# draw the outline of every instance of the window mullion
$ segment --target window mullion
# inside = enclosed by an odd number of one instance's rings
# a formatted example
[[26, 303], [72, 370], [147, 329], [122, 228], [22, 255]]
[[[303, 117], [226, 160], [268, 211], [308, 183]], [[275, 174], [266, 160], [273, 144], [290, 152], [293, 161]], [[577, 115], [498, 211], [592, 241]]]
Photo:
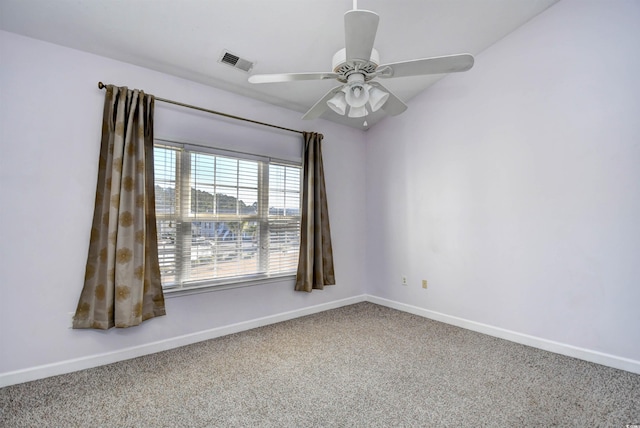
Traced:
[[218, 170], [218, 158], [214, 156], [213, 161], [213, 208], [212, 210], [214, 214], [219, 214], [218, 199], [218, 195], [217, 197], [218, 190], [217, 186], [218, 186], [217, 180]]
[[192, 196], [191, 187], [191, 152], [183, 151], [180, 154], [177, 173], [180, 178], [180, 182], [178, 195], [178, 201], [179, 213], [177, 225], [176, 246], [177, 259], [176, 264], [178, 281], [181, 286], [190, 278], [191, 272], [191, 245], [192, 241], [191, 220], [191, 200]]
[[269, 209], [269, 164], [264, 162], [259, 162], [258, 193], [258, 207], [259, 227], [259, 272], [268, 272], [269, 264], [269, 223], [268, 219]]
[[235, 207], [236, 215], [240, 216], [240, 196], [239, 192], [240, 182], [240, 163], [237, 159], [236, 162], [235, 180], [236, 178], [235, 192], [236, 202]]

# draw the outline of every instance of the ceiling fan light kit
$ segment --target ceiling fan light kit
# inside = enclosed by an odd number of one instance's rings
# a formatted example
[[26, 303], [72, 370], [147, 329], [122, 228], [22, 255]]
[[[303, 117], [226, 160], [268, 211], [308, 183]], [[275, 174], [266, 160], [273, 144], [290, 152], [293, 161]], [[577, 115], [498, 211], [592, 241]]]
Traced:
[[276, 83], [303, 80], [317, 80], [334, 79], [342, 84], [330, 90], [313, 106], [308, 110], [302, 119], [315, 119], [329, 109], [340, 115], [355, 118], [366, 117], [369, 112], [375, 112], [382, 108], [387, 115], [398, 115], [407, 109], [406, 104], [378, 82], [372, 79], [378, 78], [382, 79], [467, 71], [473, 66], [474, 58], [469, 54], [462, 54], [412, 60], [380, 65], [379, 53], [373, 47], [380, 17], [374, 12], [363, 10], [357, 10], [354, 3], [354, 9], [344, 14], [345, 30], [345, 47], [337, 52], [332, 59], [332, 72], [272, 74], [250, 76], [249, 83]]
[[376, 112], [383, 106], [389, 97], [389, 93], [368, 84], [363, 84], [359, 81], [356, 82], [344, 87], [331, 98], [327, 101], [327, 105], [335, 112], [340, 115], [347, 115], [347, 107], [349, 107], [348, 117], [365, 117], [368, 113], [367, 105], [371, 112]]
[[365, 117], [368, 113], [366, 107], [364, 106], [360, 106], [362, 107], [351, 107], [349, 110], [348, 117], [355, 118]]
[[388, 93], [370, 85], [369, 85], [369, 103], [371, 107], [372, 112], [375, 112], [381, 108], [385, 104], [389, 97], [389, 93]]
[[343, 89], [334, 95], [332, 98], [327, 101], [327, 105], [335, 112], [340, 115], [345, 115], [348, 106], [346, 101], [345, 90]]
[[362, 107], [366, 104], [369, 99], [369, 94], [364, 84], [364, 76], [360, 74], [353, 74], [349, 76], [348, 83], [348, 89], [345, 96], [347, 103], [352, 107]]

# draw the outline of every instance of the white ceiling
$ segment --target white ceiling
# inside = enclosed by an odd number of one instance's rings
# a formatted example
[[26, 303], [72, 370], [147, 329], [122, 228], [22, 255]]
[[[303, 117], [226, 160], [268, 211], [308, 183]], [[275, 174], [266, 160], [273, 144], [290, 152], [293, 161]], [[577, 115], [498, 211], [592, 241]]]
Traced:
[[[303, 113], [337, 83], [333, 81], [309, 81], [254, 85], [247, 82], [248, 74], [218, 62], [222, 51], [226, 50], [255, 63], [252, 73], [313, 72], [330, 71], [332, 55], [344, 46], [344, 13], [353, 8], [353, 0], [29, 0], [0, 0], [0, 25], [1, 29], [145, 67], [265, 101]], [[459, 53], [469, 53], [476, 55], [553, 4], [554, 0], [359, 0], [358, 9], [372, 10], [381, 16], [375, 44], [383, 63]], [[384, 85], [406, 103], [443, 75], [422, 77], [408, 77], [384, 80]], [[343, 118], [329, 110], [321, 117], [361, 129], [363, 120]], [[367, 117], [370, 126], [384, 117], [380, 111]], [[107, 82], [124, 85], [128, 82]]]

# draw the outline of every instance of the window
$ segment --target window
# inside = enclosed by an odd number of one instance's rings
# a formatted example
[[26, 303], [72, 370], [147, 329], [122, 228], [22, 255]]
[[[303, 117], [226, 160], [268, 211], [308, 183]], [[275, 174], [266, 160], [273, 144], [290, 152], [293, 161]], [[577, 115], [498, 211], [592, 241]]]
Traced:
[[182, 145], [176, 146], [156, 141], [154, 152], [155, 187], [159, 258], [163, 288], [167, 290], [226, 284], [295, 274], [298, 260], [300, 228], [300, 166], [263, 157]]

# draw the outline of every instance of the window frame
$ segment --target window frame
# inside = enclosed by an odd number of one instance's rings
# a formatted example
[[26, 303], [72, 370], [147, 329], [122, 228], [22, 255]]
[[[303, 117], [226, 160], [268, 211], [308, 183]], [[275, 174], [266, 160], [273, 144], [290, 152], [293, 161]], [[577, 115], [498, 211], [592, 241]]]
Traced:
[[[176, 236], [174, 245], [178, 246], [178, 239], [182, 248], [191, 246], [193, 238], [193, 222], [226, 222], [249, 221], [256, 222], [260, 229], [258, 248], [258, 273], [232, 277], [185, 280], [185, 271], [189, 270], [180, 265], [185, 263], [186, 257], [181, 257], [175, 248], [176, 282], [168, 285], [163, 282], [162, 286], [165, 296], [190, 294], [229, 289], [283, 281], [294, 281], [296, 276], [296, 268], [286, 272], [270, 273], [268, 269], [268, 260], [270, 251], [269, 232], [271, 221], [269, 210], [269, 169], [270, 165], [299, 168], [298, 205], [298, 215], [279, 216], [275, 219], [286, 222], [297, 223], [298, 244], [296, 259], [299, 255], [302, 197], [302, 179], [303, 169], [302, 160], [298, 162], [261, 155], [190, 143], [185, 143], [158, 137], [154, 139], [154, 147], [176, 150], [175, 180], [175, 213], [171, 214], [156, 212], [156, 221], [159, 235], [161, 234], [160, 222], [174, 219], [176, 223]], [[258, 208], [256, 214], [220, 214], [192, 213], [190, 209], [191, 205], [191, 154], [203, 154], [258, 162]], [[159, 236], [157, 251], [161, 253]], [[183, 195], [187, 195], [188, 201], [183, 200]], [[154, 168], [154, 176], [157, 180], [157, 172]]]

